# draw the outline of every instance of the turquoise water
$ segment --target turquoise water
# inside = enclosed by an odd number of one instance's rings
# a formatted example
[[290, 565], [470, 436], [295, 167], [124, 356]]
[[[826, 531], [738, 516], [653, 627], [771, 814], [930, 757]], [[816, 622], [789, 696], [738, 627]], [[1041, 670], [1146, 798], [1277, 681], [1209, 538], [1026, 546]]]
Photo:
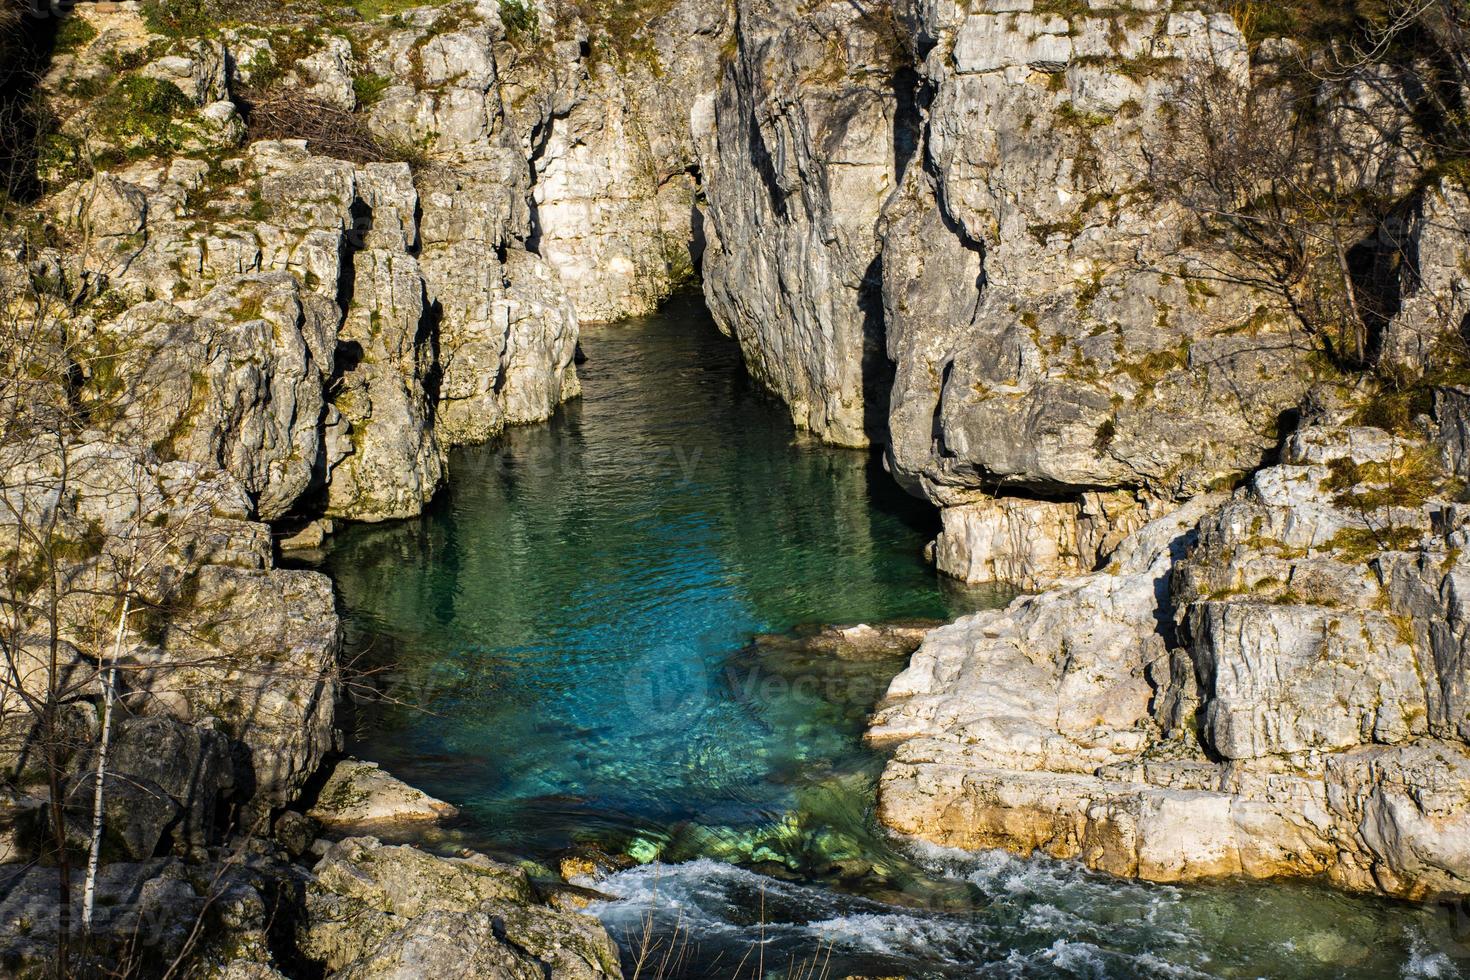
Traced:
[[1058, 863], [941, 851], [890, 842], [872, 821], [873, 786], [882, 763], [860, 744], [865, 717], [902, 661], [847, 662], [788, 646], [752, 646], [752, 636], [814, 624], [950, 618], [1000, 600], [943, 585], [920, 558], [933, 516], [902, 496], [868, 455], [825, 448], [794, 432], [784, 411], [748, 382], [733, 344], [717, 335], [697, 299], [683, 298], [649, 319], [584, 332], [584, 398], [547, 425], [515, 430], [495, 445], [454, 454], [452, 485], [420, 521], [347, 529], [332, 546], [326, 565], [338, 583], [352, 648], [375, 695], [360, 711], [352, 749], [463, 809], [455, 841], [551, 865], [571, 846], [593, 844], [641, 863], [594, 886], [611, 898], [592, 908], [618, 934], [639, 976], [1240, 976], [1455, 975], [1453, 920], [1436, 912], [1345, 898], [1314, 887], [1165, 888], [1115, 882]]

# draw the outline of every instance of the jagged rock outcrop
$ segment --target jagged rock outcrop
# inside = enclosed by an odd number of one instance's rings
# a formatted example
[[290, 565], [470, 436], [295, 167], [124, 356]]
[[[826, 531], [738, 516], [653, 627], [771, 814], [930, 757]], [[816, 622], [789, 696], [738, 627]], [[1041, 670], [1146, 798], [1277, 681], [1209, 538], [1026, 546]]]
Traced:
[[417, 200], [407, 166], [355, 165], [313, 155], [301, 141], [255, 143], [240, 157], [210, 167], [201, 161], [144, 164], [67, 189], [58, 213], [86, 234], [93, 247], [62, 261], [130, 306], [118, 322], [99, 321], [96, 344], [105, 364], [116, 367], [106, 384], [147, 380], [128, 397], [130, 418], [149, 420], [118, 432], [196, 461], [224, 465], [258, 495], [259, 516], [275, 520], [329, 487], [328, 510], [338, 516], [375, 520], [416, 515], [443, 480], [442, 452], [434, 436], [427, 382], [434, 372], [432, 338], [424, 329], [424, 285], [414, 255]]
[[1089, 493], [1074, 501], [1055, 501], [1013, 497], [980, 498], [977, 502], [942, 508], [942, 530], [933, 546], [933, 559], [940, 572], [966, 582], [1002, 582], [1024, 589], [1041, 589], [1055, 581], [1095, 569], [1134, 530], [1150, 516], [1150, 510], [1169, 509], [1155, 501], [1141, 501], [1127, 493], [1116, 492], [1111, 494]]
[[480, 855], [446, 860], [407, 846], [385, 846], [374, 838], [349, 838], [332, 846], [315, 868], [307, 899], [308, 921], [299, 940], [305, 954], [324, 964], [330, 977], [345, 978], [432, 976], [440, 977], [596, 978], [621, 976], [617, 948], [595, 919], [536, 905], [524, 871], [490, 861]]
[[1466, 283], [1466, 269], [1470, 259], [1470, 199], [1465, 188], [1453, 180], [1441, 179], [1422, 189], [1415, 195], [1404, 222], [1391, 234], [1404, 258], [1398, 270], [1396, 288], [1397, 308], [1380, 334], [1378, 357], [1381, 364], [1413, 377], [1442, 369], [1446, 357], [1442, 346], [1447, 340], [1454, 346], [1461, 345], [1466, 319], [1470, 314], [1470, 295]]
[[650, 23], [637, 25], [636, 37], [608, 38], [595, 18], [601, 11], [559, 2], [527, 6], [514, 32], [503, 23], [497, 4], [480, 3], [467, 18], [465, 9], [423, 7], [364, 31], [367, 53], [363, 67], [387, 86], [367, 110], [375, 131], [394, 144], [425, 148], [438, 160], [511, 165], [502, 178], [529, 179], [527, 223], [515, 231], [515, 245], [540, 257], [554, 269], [581, 319], [600, 322], [650, 312], [690, 270], [689, 252], [697, 249], [689, 110], [696, 96], [713, 85], [720, 34], [728, 28], [724, 5], [716, 0], [682, 0], [655, 11]]
[[514, 164], [515, 181], [496, 181], [514, 159], [502, 156], [501, 161], [458, 171], [434, 171], [424, 177], [421, 262], [439, 314], [439, 354], [441, 369], [436, 425], [446, 441], [456, 443], [484, 441], [507, 425], [543, 421], [563, 402], [580, 393], [574, 362], [580, 319], [556, 272], [543, 260], [523, 248], [530, 229], [528, 173]]
[[[70, 445], [26, 459], [35, 444], [7, 446], [3, 517], [11, 535], [26, 539], [20, 528], [50, 527], [51, 540], [63, 557], [57, 567], [56, 626], [75, 667], [57, 680], [67, 704], [95, 694], [97, 665], [117, 667], [118, 711], [172, 719], [221, 731], [231, 739], [231, 794], [239, 804], [258, 810], [289, 802], [334, 745], [333, 714], [337, 691], [338, 624], [330, 579], [312, 572], [272, 570], [269, 528], [251, 521], [252, 499], [240, 482], [222, 471], [186, 461], [161, 462], [155, 453], [98, 440]], [[45, 637], [52, 626], [47, 604], [33, 601], [51, 590], [33, 571], [43, 554], [31, 547], [17, 555], [4, 580], [6, 593], [26, 601], [24, 616], [7, 624], [20, 636], [35, 638], [18, 680], [30, 697], [43, 698], [50, 678]], [[45, 783], [39, 760], [24, 749], [37, 734], [35, 713], [8, 712], [3, 729], [3, 759], [20, 785], [33, 790]], [[75, 722], [96, 732], [100, 717], [91, 703], [78, 703]], [[116, 632], [124, 598], [132, 608], [121, 641]]]
[[740, 343], [751, 373], [790, 405], [795, 424], [839, 445], [864, 446], [883, 426], [888, 376], [882, 348], [881, 273], [877, 232], [879, 215], [911, 153], [911, 107], [898, 95], [905, 43], [886, 5], [831, 3], [800, 11], [760, 0], [737, 2], [736, 50], [716, 95], [700, 101], [694, 120], [706, 196], [709, 244], [704, 261], [705, 294], [717, 323]]
[[116, 407], [117, 420], [111, 428], [119, 437], [176, 458], [218, 466], [238, 479], [254, 497], [256, 515], [267, 520], [282, 517], [314, 486], [324, 449], [321, 423], [326, 406], [325, 386], [333, 373], [336, 321], [303, 297], [298, 281], [287, 273], [265, 273], [233, 278], [193, 303], [150, 302], [129, 308], [117, 321], [99, 325], [93, 340], [98, 355], [92, 371], [105, 374], [91, 395], [104, 408]]
[[605, 321], [651, 312], [670, 289], [670, 260], [679, 240], [677, 228], [665, 235], [658, 201], [659, 171], [628, 95], [629, 83], [608, 63], [586, 65], [575, 41], [554, 45], [553, 55], [573, 56], [566, 73], [570, 87], [555, 93], [556, 105], [539, 135], [533, 158], [537, 178], [534, 190], [536, 249], [557, 269], [579, 314], [590, 321]]
[[[117, 719], [110, 741], [104, 786], [103, 861], [146, 861], [158, 853], [162, 842], [170, 844], [166, 849], [185, 857], [202, 857], [224, 830], [216, 823], [235, 787], [229, 739], [211, 727], [190, 725], [162, 717]], [[88, 847], [91, 824], [80, 815], [90, 812], [96, 782], [97, 748], [91, 747], [80, 756], [69, 797], [74, 807], [71, 835], [80, 851]]]
[[[286, 853], [264, 840], [243, 840], [212, 863], [191, 866], [175, 857], [106, 864], [99, 875], [92, 955], [99, 965], [163, 973], [178, 956], [201, 975], [264, 980], [313, 971], [329, 977], [494, 977], [614, 980], [622, 976], [617, 948], [596, 919], [539, 904], [524, 871], [475, 854], [445, 859], [411, 847], [385, 845], [370, 837], [355, 837], [330, 845], [312, 870], [291, 863]], [[56, 869], [31, 865], [0, 866], [0, 964], [10, 977], [37, 978], [52, 975], [58, 929]], [[78, 871], [72, 887], [82, 887]]]
[[[492, 437], [506, 424], [540, 421], [579, 390], [573, 365], [578, 315], [558, 277], [534, 253], [529, 152], [503, 110], [497, 52], [509, 52], [496, 5], [481, 5], [470, 16], [438, 7], [359, 26], [356, 48], [340, 37], [313, 38], [287, 26], [278, 34], [230, 31], [188, 63], [168, 63], [203, 92], [228, 97], [231, 82], [276, 79], [281, 90], [347, 111], [359, 107], [355, 87], [364, 78], [384, 83], [362, 113], [378, 139], [428, 157], [431, 164], [414, 173], [406, 164], [354, 163], [315, 154], [305, 141], [260, 141], [233, 157], [226, 143], [217, 160], [144, 161], [73, 184], [54, 199], [52, 213], [82, 240], [82, 248], [57, 254], [58, 271], [71, 282], [114, 293], [122, 304], [172, 301], [179, 310], [150, 313], [170, 330], [213, 342], [221, 328], [203, 317], [252, 323], [262, 311], [240, 278], [287, 272], [297, 281], [302, 323], [292, 326], [272, 306], [275, 352], [249, 377], [225, 379], [232, 391], [199, 391], [190, 403], [183, 376], [161, 388], [182, 410], [177, 426], [189, 435], [174, 452], [227, 465], [258, 496], [259, 516], [272, 519], [318, 505], [330, 516], [378, 521], [417, 514], [442, 483], [447, 445]], [[119, 44], [140, 49], [159, 42], [133, 11], [98, 13], [98, 36], [67, 62], [73, 69], [106, 60]], [[255, 338], [241, 335], [233, 359], [265, 357]], [[270, 421], [213, 419], [231, 397], [230, 412], [264, 414]], [[113, 343], [111, 322], [101, 320], [102, 342]], [[237, 390], [242, 382], [271, 387], [269, 392]], [[213, 68], [207, 51], [230, 53]]]
[[[1103, 556], [1088, 538], [1081, 493], [1133, 494], [1146, 515], [1259, 464], [1278, 441], [1276, 419], [1302, 396], [1312, 373], [1287, 315], [1267, 295], [1232, 281], [1228, 258], [1188, 244], [1189, 217], [1154, 180], [1153, 149], [1166, 145], [1176, 92], [1192, 77], [1218, 70], [1242, 86], [1249, 77], [1246, 45], [1232, 19], [1145, 2], [1083, 12], [1043, 13], [1029, 2], [972, 6], [912, 2], [897, 5], [918, 46], [926, 112], [920, 162], [908, 170], [901, 193], [885, 211], [882, 261], [888, 349], [897, 369], [890, 417], [892, 470], [906, 486], [944, 508], [964, 508], [940, 543], [949, 573], [984, 582], [1018, 565], [1092, 570]], [[1008, 553], [995, 545], [1017, 524], [1045, 525], [1046, 554]]]
[[1423, 438], [1341, 424], [1340, 414], [1294, 433], [1278, 466], [1266, 468], [1222, 507], [1207, 496], [1146, 527], [1122, 546], [1106, 570], [1065, 582], [1002, 612], [980, 614], [931, 634], [875, 719], [872, 739], [902, 742], [884, 776], [879, 812], [891, 827], [943, 843], [1072, 856], [1111, 873], [1171, 881], [1244, 874], [1255, 877], [1325, 874], [1341, 886], [1414, 899], [1470, 892], [1470, 855], [1462, 845], [1470, 828], [1470, 751], [1465, 736], [1465, 659], [1456, 597], [1462, 576], [1463, 506], [1447, 501], [1456, 488]]
[[650, 312], [675, 287], [691, 277], [704, 247], [697, 209], [698, 165], [689, 117], [695, 104], [718, 85], [720, 53], [733, 27], [725, 0], [675, 0], [651, 6], [647, 23], [607, 25], [600, 18], [623, 21], [625, 13], [556, 1], [541, 6], [535, 59], [519, 55], [505, 73], [507, 107], [535, 173], [533, 247], [559, 273], [580, 316], [586, 321], [607, 321]]

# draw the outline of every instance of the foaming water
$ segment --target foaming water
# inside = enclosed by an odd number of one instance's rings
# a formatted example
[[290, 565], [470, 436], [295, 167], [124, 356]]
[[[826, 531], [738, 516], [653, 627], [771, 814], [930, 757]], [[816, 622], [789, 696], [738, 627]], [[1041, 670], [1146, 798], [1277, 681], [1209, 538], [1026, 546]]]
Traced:
[[873, 821], [874, 786], [882, 763], [860, 743], [866, 715], [902, 662], [848, 662], [793, 649], [751, 646], [751, 636], [811, 624], [951, 618], [1001, 599], [946, 587], [921, 560], [921, 546], [935, 532], [932, 515], [903, 496], [870, 455], [826, 448], [794, 432], [785, 411], [747, 381], [735, 345], [718, 336], [699, 302], [686, 298], [649, 319], [585, 332], [584, 398], [546, 425], [514, 430], [494, 445], [453, 454], [451, 486], [421, 520], [344, 531], [326, 559], [340, 590], [350, 642], [382, 695], [362, 710], [352, 749], [462, 809], [455, 842], [552, 864], [568, 846], [594, 844], [644, 863], [595, 886], [615, 899], [594, 909], [621, 938], [631, 968], [647, 946], [641, 976], [1157, 976], [1456, 976], [1446, 924], [1430, 912], [1291, 887], [1166, 888], [1115, 882], [1063, 864], [895, 846]]
[[750, 957], [760, 957], [768, 974], [796, 976], [1023, 977], [1381, 977], [1430, 978], [1462, 976], [1454, 924], [1430, 913], [1342, 896], [1314, 886], [1240, 884], [1180, 887], [1121, 882], [1066, 863], [991, 853], [976, 855], [911, 843], [909, 853], [936, 881], [947, 883], [948, 900], [967, 892], [969, 900], [900, 907], [819, 885], [779, 881], [710, 860], [642, 866], [596, 884], [614, 899], [592, 908], [628, 946], [640, 950], [645, 934], [655, 935], [646, 960], [680, 965], [666, 974], [704, 977], [760, 976]]

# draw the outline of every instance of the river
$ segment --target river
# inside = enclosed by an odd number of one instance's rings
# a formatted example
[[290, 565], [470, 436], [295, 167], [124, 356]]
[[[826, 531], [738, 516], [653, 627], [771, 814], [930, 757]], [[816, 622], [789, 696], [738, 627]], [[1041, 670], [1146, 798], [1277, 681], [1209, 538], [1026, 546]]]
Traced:
[[621, 940], [631, 977], [880, 976], [1457, 976], [1449, 919], [1436, 911], [1343, 896], [1314, 885], [1225, 884], [1184, 888], [1119, 882], [1058, 862], [952, 852], [890, 840], [873, 821], [874, 787], [883, 762], [860, 741], [867, 714], [902, 660], [844, 661], [752, 638], [819, 625], [948, 619], [1005, 600], [945, 584], [922, 562], [921, 545], [935, 533], [933, 513], [903, 496], [871, 455], [827, 448], [793, 430], [787, 413], [746, 376], [735, 345], [717, 333], [697, 297], [681, 296], [652, 318], [584, 330], [583, 396], [546, 425], [515, 429], [492, 445], [454, 453], [451, 485], [419, 521], [347, 528], [333, 543], [324, 565], [338, 583], [351, 649], [375, 694], [357, 715], [351, 750], [462, 809], [451, 841], [551, 866], [570, 848], [590, 844], [640, 863], [594, 885], [610, 898], [591, 907]]

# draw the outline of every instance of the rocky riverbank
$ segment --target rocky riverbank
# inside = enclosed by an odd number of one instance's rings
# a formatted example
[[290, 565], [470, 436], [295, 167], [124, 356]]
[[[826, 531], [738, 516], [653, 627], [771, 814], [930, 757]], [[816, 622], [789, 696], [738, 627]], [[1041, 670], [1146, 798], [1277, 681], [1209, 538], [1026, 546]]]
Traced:
[[[1470, 875], [1463, 844], [1470, 832], [1470, 757], [1464, 738], [1463, 670], [1455, 596], [1463, 569], [1459, 505], [1438, 495], [1452, 483], [1425, 441], [1331, 422], [1330, 413], [1302, 427], [1289, 441], [1281, 464], [1262, 470], [1233, 497], [1203, 497], [1130, 536], [1100, 573], [1068, 579], [999, 613], [985, 613], [934, 632], [892, 687], [869, 738], [898, 744], [880, 789], [883, 820], [902, 832], [969, 849], [997, 847], [1077, 859], [1112, 873], [1163, 882], [1229, 876], [1326, 876], [1341, 887], [1421, 900], [1466, 893]], [[1412, 470], [1414, 491], [1397, 481]]]
[[[1413, 74], [1453, 70], [1454, 17], [1422, 31], [1428, 61], [1339, 63], [1306, 36], [1286, 40], [1203, 3], [881, 0], [793, 9], [759, 0], [296, 4], [82, 3], [24, 35], [41, 70], [4, 79], [29, 139], [9, 185], [0, 263], [3, 638], [0, 845], [13, 886], [2, 920], [21, 969], [38, 969], [65, 929], [49, 900], [108, 909], [119, 941], [149, 917], [159, 964], [186, 950], [249, 977], [305, 960], [345, 977], [413, 970], [404, 950], [482, 970], [617, 973], [604, 936], [590, 924], [541, 909], [514, 870], [343, 841], [311, 862], [303, 796], [342, 747], [334, 711], [344, 683], [331, 581], [276, 565], [280, 548], [318, 544], [334, 523], [416, 516], [447, 479], [446, 450], [544, 419], [576, 394], [579, 323], [645, 312], [698, 269], [713, 315], [799, 426], [841, 446], [883, 445], [892, 476], [943, 513], [935, 564], [966, 582], [1012, 582], [1039, 594], [930, 634], [874, 722], [873, 740], [899, 744], [881, 790], [884, 821], [940, 843], [1044, 852], [1155, 880], [1323, 874], [1347, 888], [1415, 899], [1470, 892], [1470, 686], [1461, 611], [1470, 206], [1453, 118], [1467, 79]], [[398, 895], [368, 868], [411, 864], [455, 896]], [[234, 942], [200, 953], [203, 918]]]
[[[1463, 183], [1421, 155], [1437, 139], [1403, 114], [1418, 98], [1380, 63], [1339, 64], [1309, 36], [1282, 41], [1211, 7], [1156, 3], [1067, 5], [896, 3], [892, 20], [854, 17], [834, 62], [821, 14], [791, 19], [766, 11], [740, 44], [716, 104], [724, 141], [707, 178], [713, 229], [744, 284], [764, 282], [759, 263], [803, 270], [736, 333], [800, 422], [838, 442], [854, 442], [875, 328], [894, 371], [886, 417], [887, 465], [902, 484], [943, 510], [933, 558], [943, 572], [976, 583], [1008, 581], [1040, 594], [935, 632], [893, 687], [870, 738], [897, 748], [881, 789], [881, 816], [894, 829], [945, 844], [1072, 856], [1117, 874], [1169, 881], [1226, 876], [1324, 875], [1346, 888], [1420, 899], [1470, 890], [1465, 838], [1470, 789], [1461, 697], [1467, 670], [1455, 597], [1460, 566], [1464, 272], [1470, 217]], [[1326, 222], [1286, 205], [1268, 216], [1252, 194], [1290, 195], [1304, 173], [1336, 217]], [[707, 287], [717, 312], [764, 290], [733, 291], [713, 272]], [[738, 169], [765, 194], [725, 199]], [[1339, 249], [1313, 250], [1312, 235], [1339, 236]], [[841, 263], [816, 258], [805, 228]], [[1242, 156], [1218, 152], [1220, 138], [1240, 143]], [[1322, 115], [1300, 114], [1304, 89]]]
[[[51, 49], [42, 74], [16, 83], [46, 124], [33, 157], [43, 198], [9, 213], [1, 267], [7, 372], [3, 393], [6, 678], [0, 721], [8, 777], [3, 809], [7, 970], [44, 971], [69, 933], [74, 962], [165, 970], [176, 955], [248, 976], [308, 964], [339, 976], [390, 975], [452, 965], [466, 974], [618, 974], [617, 955], [596, 923], [539, 911], [523, 872], [402, 852], [394, 888], [471, 873], [495, 884], [455, 886], [455, 903], [333, 891], [331, 868], [380, 863], [374, 842], [341, 859], [309, 859], [318, 817], [336, 833], [403, 820], [402, 802], [427, 819], [441, 807], [402, 786], [385, 812], [378, 778], [331, 779], [311, 818], [303, 814], [324, 763], [342, 747], [334, 712], [344, 684], [332, 582], [317, 573], [276, 568], [277, 550], [319, 543], [334, 521], [381, 521], [417, 515], [446, 480], [446, 449], [545, 418], [576, 393], [578, 321], [647, 311], [689, 270], [692, 229], [687, 127], [654, 124], [695, 93], [672, 76], [636, 88], [652, 108], [633, 119], [635, 80], [650, 78], [651, 56], [628, 57], [620, 75], [606, 25], [560, 10], [507, 26], [496, 2], [363, 12], [128, 2], [81, 4], [26, 36]], [[321, 937], [338, 911], [354, 924], [351, 936]], [[335, 795], [361, 795], [362, 813], [332, 805]], [[666, 35], [686, 44], [687, 15]]]

